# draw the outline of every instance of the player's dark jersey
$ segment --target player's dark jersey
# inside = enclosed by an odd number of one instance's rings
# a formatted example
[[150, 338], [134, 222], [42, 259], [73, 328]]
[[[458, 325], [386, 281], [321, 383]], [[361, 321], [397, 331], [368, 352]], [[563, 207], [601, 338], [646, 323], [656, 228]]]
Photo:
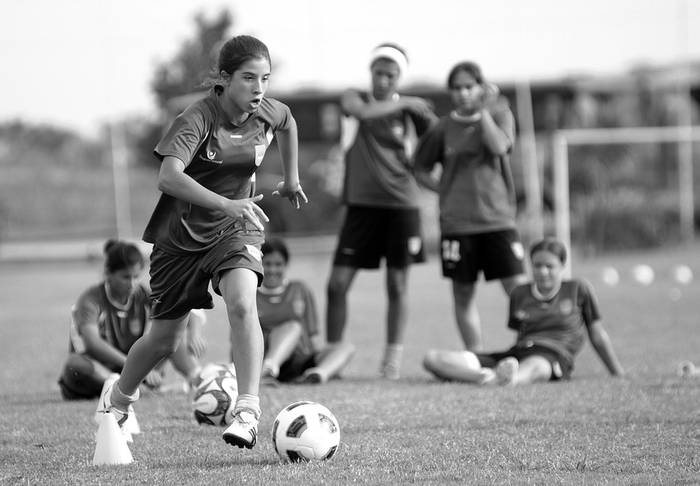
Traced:
[[310, 338], [318, 333], [318, 324], [315, 303], [312, 292], [302, 281], [291, 281], [276, 289], [270, 289], [263, 287], [259, 287], [257, 293], [257, 305], [259, 318], [263, 331], [267, 333], [279, 325], [292, 320], [300, 322], [304, 329], [301, 339], [297, 347], [297, 351], [306, 355], [314, 354]]
[[[161, 161], [166, 156], [175, 156], [186, 164], [185, 172], [206, 188], [229, 199], [241, 199], [253, 196], [255, 191], [254, 173], [260, 165], [276, 131], [288, 129], [293, 121], [289, 107], [274, 99], [264, 97], [257, 111], [239, 126], [233, 124], [222, 110], [213, 91], [210, 95], [194, 103], [178, 116], [155, 148], [154, 153]], [[178, 199], [162, 193], [142, 238], [172, 252], [206, 250], [216, 243], [222, 236], [237, 232], [258, 232], [253, 226], [242, 228], [241, 223], [227, 216], [221, 211], [204, 208]]]
[[[442, 234], [452, 235], [481, 233], [515, 228], [515, 194], [508, 156], [493, 155], [484, 142], [481, 121], [467, 121], [452, 113], [444, 117], [421, 139], [414, 157], [416, 166], [429, 171], [438, 163], [442, 165], [442, 173], [439, 184], [440, 222]], [[496, 123], [512, 141], [514, 137], [514, 120], [506, 101], [502, 99], [493, 106], [490, 111]]]
[[[346, 204], [387, 208], [418, 208], [419, 189], [412, 173], [412, 167], [409, 154], [412, 137], [421, 136], [433, 122], [433, 118], [404, 111], [387, 116], [364, 120], [359, 120], [346, 115], [345, 131], [355, 131], [353, 139], [353, 134], [343, 133], [343, 137], [350, 138], [345, 154], [345, 181], [343, 199]], [[365, 102], [370, 102], [370, 95], [363, 91], [360, 95]]]
[[72, 320], [70, 334], [70, 352], [85, 353], [85, 346], [80, 335], [84, 326], [91, 324], [97, 324], [101, 338], [122, 352], [127, 354], [131, 347], [144, 333], [150, 324], [149, 301], [149, 294], [147, 289], [140, 285], [136, 288], [126, 304], [121, 305], [108, 298], [104, 282], [89, 288], [80, 295], [72, 311]]
[[579, 279], [563, 281], [559, 292], [551, 299], [546, 301], [540, 300], [533, 295], [532, 284], [527, 284], [516, 287], [511, 294], [508, 326], [518, 332], [516, 346], [528, 346], [534, 344], [546, 347], [555, 351], [572, 365], [574, 356], [581, 350], [586, 338], [586, 328], [601, 318], [598, 307], [590, 285]]

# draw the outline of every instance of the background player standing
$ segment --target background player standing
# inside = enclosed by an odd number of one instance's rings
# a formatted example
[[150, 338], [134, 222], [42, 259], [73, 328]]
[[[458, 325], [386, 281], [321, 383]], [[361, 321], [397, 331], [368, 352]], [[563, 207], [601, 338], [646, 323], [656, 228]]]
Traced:
[[436, 119], [429, 104], [424, 99], [399, 95], [397, 88], [400, 77], [405, 74], [408, 62], [405, 51], [395, 44], [382, 44], [372, 51], [370, 60], [371, 92], [349, 90], [342, 95], [341, 106], [345, 116], [341, 140], [345, 153], [344, 202], [347, 208], [327, 286], [327, 339], [331, 347], [341, 345], [347, 319], [347, 294], [358, 269], [378, 269], [382, 258], [386, 259], [386, 288], [388, 299], [386, 322], [386, 346], [380, 370], [383, 377], [397, 379], [400, 373], [403, 337], [407, 319], [407, 306], [406, 297], [408, 270], [410, 264], [424, 261], [419, 208], [419, 189], [413, 176], [410, 157], [412, 139], [423, 134]]
[[112, 412], [122, 424], [130, 403], [138, 399], [138, 384], [163, 358], [169, 356], [180, 343], [190, 308], [213, 308], [209, 285], [223, 297], [233, 335], [233, 359], [236, 370], [239, 390], [231, 425], [223, 432], [223, 440], [233, 445], [249, 448], [255, 446], [260, 409], [258, 393], [263, 352], [263, 339], [257, 314], [255, 292], [263, 277], [260, 248], [267, 216], [257, 204], [263, 195], [255, 195], [255, 171], [262, 162], [267, 148], [276, 134], [285, 177], [275, 193], [288, 198], [297, 209], [306, 199], [299, 182], [297, 127], [289, 108], [277, 100], [265, 97], [271, 73], [271, 63], [268, 48], [252, 36], [237, 36], [226, 42], [220, 50], [217, 72], [209, 95], [194, 103], [178, 116], [154, 150], [161, 162], [158, 185], [163, 192], [144, 233], [144, 240], [154, 243], [150, 269], [154, 321], [152, 330], [132, 346], [119, 381], [104, 388], [97, 411]]
[[[523, 264], [524, 252], [516, 226], [516, 207], [514, 187], [509, 162], [509, 154], [515, 138], [514, 120], [506, 99], [498, 94], [497, 88], [485, 81], [478, 65], [472, 62], [463, 62], [454, 66], [449, 73], [447, 83], [455, 109], [441, 120], [421, 140], [415, 154], [416, 179], [424, 186], [439, 193], [442, 273], [452, 281], [455, 318], [466, 348], [475, 351], [482, 348], [481, 326], [475, 300], [476, 283], [482, 270], [486, 280], [499, 279], [507, 295], [516, 286], [526, 281]], [[436, 164], [443, 166], [439, 181], [433, 178], [433, 169]]]

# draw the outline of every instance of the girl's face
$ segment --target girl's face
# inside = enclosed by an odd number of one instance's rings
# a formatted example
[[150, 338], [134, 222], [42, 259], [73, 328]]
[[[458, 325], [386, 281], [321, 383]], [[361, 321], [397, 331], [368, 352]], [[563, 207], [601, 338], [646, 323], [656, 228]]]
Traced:
[[379, 58], [371, 65], [371, 74], [373, 94], [374, 98], [378, 100], [384, 100], [388, 99], [396, 92], [400, 73], [400, 69], [397, 63], [388, 59]]
[[224, 88], [223, 96], [236, 113], [240, 112], [241, 115], [254, 112], [258, 109], [268, 88], [270, 73], [271, 69], [270, 64], [266, 58], [253, 58], [245, 62], [230, 76], [225, 73], [222, 73], [227, 82]]
[[470, 73], [466, 71], [458, 71], [453, 78], [450, 90], [452, 101], [458, 114], [463, 115], [471, 115], [480, 110], [482, 106], [482, 102], [484, 95], [484, 89]]
[[274, 251], [263, 256], [262, 262], [264, 270], [264, 285], [269, 288], [273, 288], [281, 286], [285, 280], [287, 268], [287, 263], [281, 253]]
[[143, 271], [143, 266], [139, 264], [135, 264], [129, 267], [106, 274], [106, 280], [109, 286], [111, 292], [115, 297], [126, 298], [132, 294], [138, 284], [140, 278]]
[[564, 265], [561, 261], [558, 256], [548, 251], [537, 251], [532, 255], [531, 260], [534, 281], [538, 289], [541, 293], [545, 294], [559, 287], [561, 283], [563, 276]]

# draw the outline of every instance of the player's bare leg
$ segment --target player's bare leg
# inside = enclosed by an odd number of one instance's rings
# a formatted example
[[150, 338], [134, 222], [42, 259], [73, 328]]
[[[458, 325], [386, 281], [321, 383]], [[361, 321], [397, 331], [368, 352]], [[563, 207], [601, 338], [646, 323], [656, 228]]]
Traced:
[[257, 437], [257, 426], [260, 415], [259, 394], [259, 385], [264, 347], [262, 330], [258, 319], [256, 301], [257, 275], [251, 270], [244, 268], [235, 268], [223, 274], [220, 284], [220, 289], [226, 305], [231, 331], [231, 346], [234, 365], [236, 369], [239, 394], [234, 409], [234, 418], [232, 424], [223, 432], [223, 438], [227, 443], [241, 447], [251, 448], [255, 445]]
[[523, 385], [532, 383], [549, 381], [552, 375], [552, 367], [550, 362], [542, 356], [533, 355], [526, 358], [519, 362], [513, 357], [506, 358], [498, 363], [496, 370], [498, 377], [499, 384], [506, 385]]
[[317, 365], [306, 370], [298, 381], [305, 383], [315, 383], [313, 384], [324, 383], [334, 377], [339, 375], [340, 371], [348, 364], [355, 352], [355, 348], [352, 344], [343, 342], [339, 343], [329, 344], [319, 354], [317, 361]]
[[381, 366], [381, 373], [385, 378], [394, 379], [399, 379], [403, 349], [403, 342], [407, 320], [407, 303], [406, 298], [408, 274], [408, 268], [388, 267], [386, 275], [386, 289], [388, 300], [386, 320], [387, 329], [385, 350]]
[[357, 272], [356, 268], [345, 266], [333, 266], [327, 286], [326, 332], [327, 340], [330, 343], [337, 343], [342, 341], [347, 319], [347, 294], [351, 286]]
[[455, 319], [461, 336], [466, 349], [475, 352], [481, 351], [482, 345], [481, 325], [478, 311], [475, 300], [476, 287], [476, 283], [462, 283], [453, 280], [452, 282]]
[[483, 385], [487, 384], [491, 384], [495, 382], [495, 372], [489, 368], [483, 368], [475, 354], [469, 351], [435, 350], [429, 350], [424, 357], [423, 364], [424, 368], [438, 378], [449, 381], [457, 381]]
[[528, 279], [526, 275], [522, 274], [517, 275], [501, 279], [501, 284], [503, 288], [505, 293], [509, 296], [513, 289], [518, 286], [527, 283]]
[[301, 323], [297, 321], [288, 321], [274, 328], [270, 333], [268, 337], [268, 349], [262, 365], [262, 375], [263, 379], [268, 378], [276, 379], [279, 375], [280, 367], [285, 361], [291, 357], [303, 334], [303, 328]]

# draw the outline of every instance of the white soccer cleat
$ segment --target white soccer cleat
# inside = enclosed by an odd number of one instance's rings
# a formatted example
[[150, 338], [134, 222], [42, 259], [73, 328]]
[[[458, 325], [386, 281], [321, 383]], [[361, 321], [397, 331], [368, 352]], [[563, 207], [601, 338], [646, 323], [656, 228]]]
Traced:
[[517, 359], [511, 356], [499, 361], [495, 370], [498, 384], [508, 386], [515, 384], [517, 375], [519, 368], [519, 363]]
[[258, 423], [259, 419], [254, 412], [248, 409], [241, 409], [235, 413], [231, 424], [224, 432], [222, 438], [227, 443], [242, 448], [250, 449], [256, 444]]
[[111, 405], [111, 395], [113, 387], [119, 378], [118, 374], [114, 373], [108, 377], [103, 386], [98, 402], [94, 418], [95, 423], [100, 424], [105, 413], [112, 413], [120, 427], [125, 423], [128, 417], [128, 412], [124, 412], [116, 408]]

